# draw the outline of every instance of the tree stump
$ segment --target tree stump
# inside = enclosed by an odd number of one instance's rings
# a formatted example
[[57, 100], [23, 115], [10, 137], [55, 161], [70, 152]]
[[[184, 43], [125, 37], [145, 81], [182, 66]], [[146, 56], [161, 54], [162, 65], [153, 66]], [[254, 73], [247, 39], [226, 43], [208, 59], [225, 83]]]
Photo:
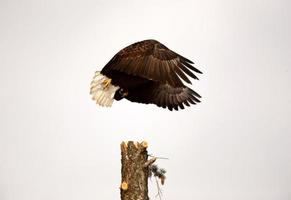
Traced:
[[122, 166], [121, 171], [122, 179], [120, 188], [121, 200], [149, 200], [148, 193], [148, 185], [149, 167], [155, 160], [155, 158], [148, 160], [147, 147], [148, 145], [146, 141], [140, 143], [131, 141], [127, 142], [121, 142], [121, 162]]

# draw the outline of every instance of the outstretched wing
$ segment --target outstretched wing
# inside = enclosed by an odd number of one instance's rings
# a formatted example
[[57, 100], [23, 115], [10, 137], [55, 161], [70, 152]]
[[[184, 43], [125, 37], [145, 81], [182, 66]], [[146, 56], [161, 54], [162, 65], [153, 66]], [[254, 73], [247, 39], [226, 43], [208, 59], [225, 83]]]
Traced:
[[201, 98], [201, 96], [197, 93], [191, 89], [185, 86], [181, 87], [174, 87], [168, 84], [163, 84], [155, 82], [156, 83], [153, 82], [146, 86], [145, 87], [130, 93], [129, 94], [126, 98], [131, 101], [135, 102], [148, 104], [150, 103], [155, 104], [160, 107], [167, 108], [172, 111], [173, 109], [178, 110], [179, 106], [181, 108], [179, 109], [184, 109], [184, 105], [189, 106], [191, 105], [189, 104], [195, 104], [200, 102], [199, 98]]
[[192, 84], [186, 74], [194, 79], [198, 79], [196, 75], [192, 72], [202, 73], [199, 70], [192, 66], [193, 62], [182, 56], [172, 51], [162, 44], [155, 40], [145, 40], [140, 42], [135, 43], [123, 49], [116, 54], [104, 67], [101, 72], [106, 75], [110, 73], [111, 70], [115, 70], [129, 74], [157, 81], [161, 83], [168, 84], [179, 87], [184, 86], [180, 78], [181, 78], [186, 82]]

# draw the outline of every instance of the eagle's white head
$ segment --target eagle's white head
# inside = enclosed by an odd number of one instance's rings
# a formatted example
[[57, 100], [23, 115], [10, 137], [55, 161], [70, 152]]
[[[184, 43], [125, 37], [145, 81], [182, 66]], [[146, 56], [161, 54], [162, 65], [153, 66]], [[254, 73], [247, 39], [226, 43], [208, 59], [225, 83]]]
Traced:
[[96, 71], [92, 81], [91, 83], [90, 94], [92, 95], [92, 99], [99, 105], [108, 107], [112, 106], [114, 99], [115, 92], [120, 88], [111, 84], [111, 79], [110, 79], [106, 76], [102, 74], [98, 71]]

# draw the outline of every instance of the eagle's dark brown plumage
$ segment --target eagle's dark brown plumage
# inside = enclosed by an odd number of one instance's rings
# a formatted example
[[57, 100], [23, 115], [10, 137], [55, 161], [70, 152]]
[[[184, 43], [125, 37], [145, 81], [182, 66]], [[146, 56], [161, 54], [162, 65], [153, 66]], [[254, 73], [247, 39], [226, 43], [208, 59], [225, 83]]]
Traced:
[[167, 48], [166, 46], [155, 40], [145, 40], [133, 44], [121, 50], [108, 62], [100, 73], [111, 79], [111, 84], [119, 87], [114, 95], [114, 99], [118, 100], [125, 98], [133, 102], [136, 102], [148, 104], [150, 103], [155, 104], [160, 107], [167, 108], [170, 110], [178, 110], [179, 107], [184, 110], [184, 105], [189, 106], [198, 103], [201, 96], [197, 93], [183, 84], [182, 79], [187, 83], [191, 84], [189, 77], [196, 79], [198, 79], [194, 72], [199, 73], [202, 72], [192, 66], [193, 62]]

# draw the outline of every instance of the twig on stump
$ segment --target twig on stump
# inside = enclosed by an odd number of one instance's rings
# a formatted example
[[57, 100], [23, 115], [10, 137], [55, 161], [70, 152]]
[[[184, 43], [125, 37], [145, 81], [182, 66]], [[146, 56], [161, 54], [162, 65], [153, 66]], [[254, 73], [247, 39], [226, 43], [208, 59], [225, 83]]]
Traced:
[[155, 158], [148, 160], [148, 156], [147, 151], [148, 143], [144, 141], [141, 143], [129, 141], [130, 142], [121, 142], [121, 160], [122, 166], [121, 170], [122, 178], [120, 189], [121, 196], [121, 200], [149, 200], [148, 193], [148, 188], [149, 166], [155, 162]]

